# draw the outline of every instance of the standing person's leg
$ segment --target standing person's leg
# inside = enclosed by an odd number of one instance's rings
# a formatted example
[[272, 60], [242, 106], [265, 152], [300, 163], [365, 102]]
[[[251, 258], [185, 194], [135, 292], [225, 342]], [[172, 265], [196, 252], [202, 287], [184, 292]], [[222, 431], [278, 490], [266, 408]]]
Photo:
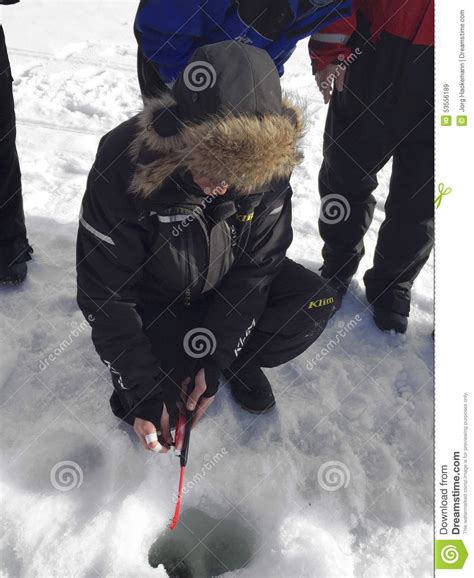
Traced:
[[21, 282], [25, 279], [27, 271], [26, 261], [31, 259], [30, 255], [31, 249], [27, 240], [23, 208], [20, 169], [16, 146], [16, 126], [12, 85], [12, 78], [3, 29], [0, 25], [0, 284], [16, 284]]
[[145, 57], [140, 47], [138, 47], [137, 56], [137, 71], [140, 89], [142, 96], [144, 100], [149, 98], [158, 97], [164, 93], [169, 92], [169, 89], [161, 78], [155, 65]]
[[368, 301], [374, 306], [376, 323], [382, 329], [395, 329], [401, 332], [405, 332], [410, 309], [411, 286], [429, 257], [434, 241], [433, 186], [434, 149], [432, 140], [428, 138], [424, 141], [404, 143], [394, 156], [390, 193], [385, 206], [386, 217], [380, 229], [374, 259], [374, 266], [364, 276]]
[[[343, 296], [356, 270], [364, 254], [364, 237], [371, 224], [376, 203], [375, 198], [372, 193], [377, 186], [376, 174], [366, 175], [351, 158], [351, 153], [345, 148], [326, 154], [319, 173], [319, 191], [321, 199], [321, 207], [319, 219], [319, 232], [324, 243], [322, 251], [323, 265], [321, 272], [323, 277], [332, 281]], [[334, 121], [327, 128], [325, 140], [338, 141], [338, 131], [334, 129]]]
[[330, 279], [343, 295], [364, 254], [364, 236], [371, 224], [376, 202], [372, 194], [378, 185], [377, 173], [388, 160], [389, 138], [385, 122], [387, 103], [391, 96], [391, 78], [380, 60], [377, 48], [368, 43], [346, 72], [345, 85], [342, 92], [334, 91], [329, 107], [324, 138], [324, 158], [319, 175], [319, 190], [321, 198], [321, 209], [319, 221], [319, 230], [324, 243], [322, 276]]
[[424, 47], [410, 47], [406, 48], [405, 69], [399, 86], [400, 96], [400, 106], [396, 114], [400, 128], [397, 139], [398, 145], [394, 153], [392, 175], [389, 195], [385, 206], [386, 218], [380, 229], [372, 268], [364, 276], [368, 301], [374, 305], [375, 320], [379, 328], [405, 332], [410, 308], [411, 286], [429, 257], [434, 240], [434, 140], [433, 95], [433, 51]]
[[234, 364], [224, 373], [231, 386], [232, 394], [241, 406], [250, 411], [257, 413], [262, 413], [273, 408], [275, 401], [270, 384], [260, 367], [274, 367], [284, 364], [302, 353], [320, 336], [337, 307], [339, 298], [337, 291], [326, 281], [313, 272], [286, 258], [282, 269], [272, 282], [267, 307]]

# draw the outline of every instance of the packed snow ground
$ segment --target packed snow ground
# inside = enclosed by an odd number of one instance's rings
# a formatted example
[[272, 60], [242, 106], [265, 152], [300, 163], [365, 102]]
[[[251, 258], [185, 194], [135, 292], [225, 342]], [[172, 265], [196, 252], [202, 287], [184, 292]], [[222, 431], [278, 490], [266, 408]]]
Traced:
[[[177, 458], [145, 453], [109, 412], [110, 379], [90, 344], [90, 333], [75, 303], [74, 247], [80, 201], [100, 135], [139, 110], [140, 102], [135, 74], [135, 46], [131, 25], [137, 2], [36, 2], [5, 8], [4, 23], [15, 79], [20, 153], [29, 236], [36, 252], [26, 284], [17, 290], [0, 290], [0, 363], [3, 533], [0, 539], [2, 577], [167, 576], [163, 567], [153, 568], [162, 552], [200, 577], [229, 567], [228, 576], [253, 577], [396, 578], [431, 576], [432, 558], [432, 293], [432, 262], [424, 269], [415, 287], [410, 328], [405, 338], [381, 333], [374, 327], [361, 285], [362, 274], [370, 265], [389, 177], [388, 169], [381, 176], [374, 226], [367, 238], [367, 254], [348, 298], [319, 341], [296, 361], [270, 372], [278, 402], [278, 411], [266, 417], [251, 416], [236, 407], [223, 387], [206, 421], [194, 433], [187, 475], [186, 526], [170, 542], [166, 527], [174, 508], [173, 497], [178, 481]], [[316, 227], [319, 204], [317, 182], [325, 108], [313, 85], [304, 44], [295, 52], [284, 78], [285, 89], [307, 102], [310, 127], [306, 140], [306, 160], [293, 177], [295, 239], [290, 255], [316, 270], [320, 263], [321, 244]], [[72, 468], [71, 477], [61, 476], [61, 467]], [[236, 571], [251, 554], [247, 567]]]

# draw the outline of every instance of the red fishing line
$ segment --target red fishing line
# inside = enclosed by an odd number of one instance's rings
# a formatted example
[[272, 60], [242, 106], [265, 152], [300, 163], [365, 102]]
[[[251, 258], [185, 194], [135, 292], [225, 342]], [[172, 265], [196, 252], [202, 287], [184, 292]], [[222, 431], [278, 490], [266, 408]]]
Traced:
[[185, 466], [181, 466], [180, 471], [179, 487], [178, 492], [178, 496], [174, 516], [170, 525], [170, 530], [174, 530], [178, 523], [181, 504], [183, 486]]

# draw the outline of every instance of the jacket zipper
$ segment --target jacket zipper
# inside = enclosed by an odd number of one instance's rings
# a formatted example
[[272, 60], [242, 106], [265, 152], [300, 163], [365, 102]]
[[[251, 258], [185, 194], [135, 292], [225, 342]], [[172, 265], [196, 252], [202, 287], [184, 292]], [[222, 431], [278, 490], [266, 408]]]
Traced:
[[[187, 286], [185, 290], [184, 303], [186, 307], [191, 305], [191, 286], [192, 281], [191, 266], [189, 260], [185, 260], [187, 261], [187, 282]], [[208, 232], [205, 223], [201, 217], [199, 213], [197, 213], [195, 218], [200, 224], [206, 240], [208, 262], [209, 264], [209, 259], [210, 241]], [[187, 246], [187, 258], [190, 254], [191, 253], [188, 239]]]
[[210, 236], [205, 219], [202, 215], [198, 213], [196, 219], [199, 224], [200, 224], [202, 232], [204, 233], [204, 238], [205, 236], [207, 251], [206, 249], [207, 261], [207, 266], [206, 271], [210, 265]]
[[188, 286], [185, 290], [185, 297], [184, 302], [186, 307], [190, 306], [191, 302], [191, 291], [189, 287]]

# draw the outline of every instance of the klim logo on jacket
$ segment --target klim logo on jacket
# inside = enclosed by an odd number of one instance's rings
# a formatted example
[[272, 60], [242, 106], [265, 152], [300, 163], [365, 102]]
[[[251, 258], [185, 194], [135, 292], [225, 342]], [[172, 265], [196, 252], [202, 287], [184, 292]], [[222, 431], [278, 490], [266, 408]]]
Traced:
[[254, 216], [254, 212], [253, 212], [249, 214], [235, 214], [235, 218], [240, 222], [247, 222], [252, 221], [252, 220]]
[[310, 301], [309, 304], [308, 308], [311, 309], [320, 307], [332, 304], [334, 303], [334, 299], [333, 297], [329, 297], [329, 298], [320, 299], [315, 301]]
[[253, 328], [256, 326], [256, 321], [254, 317], [251, 324], [246, 331], [244, 336], [240, 338], [239, 339], [236, 349], [234, 351], [235, 356], [238, 357], [238, 356], [242, 349], [247, 339], [251, 333]]

